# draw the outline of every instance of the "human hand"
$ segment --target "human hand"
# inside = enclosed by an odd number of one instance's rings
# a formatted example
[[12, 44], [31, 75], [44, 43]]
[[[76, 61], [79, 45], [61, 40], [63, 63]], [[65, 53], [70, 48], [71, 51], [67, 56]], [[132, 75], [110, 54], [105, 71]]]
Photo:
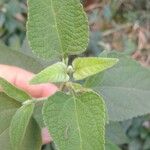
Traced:
[[[17, 67], [4, 65], [0, 65], [0, 77], [2, 77], [17, 87], [25, 91], [33, 97], [38, 98], [47, 97], [53, 94], [57, 91], [57, 87], [55, 85], [51, 84], [47, 84], [31, 85], [30, 86], [29, 81], [34, 75], [34, 74], [22, 69]], [[43, 129], [42, 130], [42, 138], [43, 144], [46, 144], [50, 142], [51, 140], [51, 138], [49, 134], [47, 129], [45, 128]]]

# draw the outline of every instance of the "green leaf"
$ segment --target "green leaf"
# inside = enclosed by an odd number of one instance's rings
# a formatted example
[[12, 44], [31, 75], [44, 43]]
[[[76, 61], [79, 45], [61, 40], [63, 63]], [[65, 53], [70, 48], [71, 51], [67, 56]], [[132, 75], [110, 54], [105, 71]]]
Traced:
[[128, 149], [131, 150], [144, 150], [143, 147], [143, 143], [140, 139], [136, 138], [134, 138], [129, 144]]
[[109, 122], [109, 124], [107, 124], [106, 129], [106, 139], [110, 140], [111, 141], [116, 144], [120, 145], [123, 144], [127, 144], [129, 141], [126, 135], [124, 130], [123, 129], [123, 128], [120, 124], [119, 122]]
[[73, 65], [74, 71], [73, 77], [77, 80], [80, 80], [90, 76], [96, 74], [109, 68], [116, 64], [118, 61], [118, 59], [112, 58], [101, 58], [90, 57], [86, 58], [78, 58], [73, 61]]
[[24, 136], [23, 142], [21, 146], [21, 148], [16, 147], [20, 150], [41, 150], [42, 144], [41, 132], [40, 128], [37, 123], [32, 117], [26, 130], [25, 138]]
[[2, 90], [10, 97], [20, 102], [23, 102], [27, 100], [31, 99], [31, 98], [28, 94], [14, 86], [14, 85], [11, 84], [7, 81], [1, 77], [0, 78], [0, 87], [2, 87]]
[[44, 66], [38, 61], [36, 59], [26, 55], [24, 53], [14, 50], [11, 49], [4, 45], [0, 43], [0, 64], [4, 64], [9, 65], [17, 66], [26, 70], [36, 73], [42, 70], [43, 68], [44, 70]]
[[11, 147], [9, 137], [9, 128], [11, 120], [13, 116], [19, 107], [20, 107], [20, 103], [13, 99], [9, 97], [5, 94], [1, 92], [0, 93], [0, 147], [4, 148], [2, 149], [5, 150], [12, 150]]
[[[9, 97], [5, 94], [4, 93], [0, 93], [0, 147], [4, 148], [2, 149], [5, 150], [12, 150], [10, 142], [9, 133], [9, 128], [11, 121], [12, 118], [15, 113], [20, 106], [21, 106], [20, 103], [13, 99]], [[40, 150], [41, 144], [41, 132], [36, 122], [32, 119], [30, 122], [25, 135], [24, 141], [21, 148], [19, 149], [24, 150]], [[16, 128], [18, 126], [17, 124]]]
[[56, 144], [58, 149], [63, 150], [104, 150], [105, 136], [105, 108], [103, 100], [100, 96], [93, 92], [79, 93], [73, 96], [74, 95], [67, 95], [61, 92], [57, 92], [57, 93], [48, 99], [45, 103], [43, 107], [43, 110], [44, 120]]
[[[40, 127], [41, 129], [45, 127], [45, 125], [43, 119], [42, 111], [44, 100], [42, 101], [40, 101], [37, 103], [35, 105], [33, 116], [36, 121]], [[45, 98], [45, 100], [46, 100], [46, 99]]]
[[84, 87], [80, 84], [72, 82], [67, 82], [66, 85], [67, 88], [72, 89], [77, 93], [78, 92], [88, 92], [93, 90], [91, 89], [89, 89]]
[[26, 130], [31, 118], [34, 108], [34, 105], [36, 104], [31, 103], [29, 104], [23, 105], [20, 109], [19, 108], [14, 116], [13, 116], [10, 127], [10, 139], [13, 150], [20, 150], [21, 145], [25, 136]]
[[106, 145], [105, 150], [121, 150], [119, 147], [110, 141], [107, 141], [105, 145], [105, 147]]
[[12, 117], [20, 106], [20, 103], [11, 98], [4, 94], [5, 93], [0, 92], [0, 137], [2, 136], [5, 131], [6, 130], [7, 130], [10, 124], [11, 119]]
[[4, 130], [4, 132], [0, 134], [0, 147], [4, 150], [12, 150], [9, 138], [9, 128], [6, 128], [6, 130]]
[[[20, 149], [18, 150], [22, 149], [20, 150], [41, 150], [42, 141], [41, 138], [41, 132], [39, 127], [34, 119], [31, 119], [31, 120], [27, 129], [27, 133], [26, 131], [25, 137]], [[2, 149], [5, 150], [12, 150], [10, 142], [9, 132], [9, 128], [7, 128], [0, 136], [0, 147], [4, 148]]]
[[42, 83], [53, 82], [57, 83], [55, 82], [67, 82], [69, 79], [69, 77], [67, 73], [67, 67], [64, 63], [60, 62], [57, 63], [52, 65], [48, 67], [33, 77], [33, 79], [29, 82], [32, 84], [37, 84]]
[[[120, 121], [130, 119], [130, 118], [139, 116], [150, 113], [150, 105], [149, 101], [150, 93], [150, 70], [143, 67], [137, 62], [126, 56], [119, 54], [114, 53], [110, 53], [107, 57], [115, 57], [119, 58], [119, 63], [114, 67], [104, 73], [103, 78], [101, 74], [96, 75], [102, 77], [102, 78], [97, 78], [96, 83], [91, 81], [93, 77], [87, 79], [86, 84], [85, 82], [86, 87], [90, 87], [94, 89], [103, 95], [107, 106], [109, 115], [109, 119], [113, 121]], [[90, 80], [90, 83], [87, 81]]]
[[[59, 58], [58, 57], [56, 58], [45, 60], [44, 60], [41, 58], [37, 58], [36, 54], [32, 52], [32, 50], [29, 45], [29, 40], [28, 42], [27, 38], [25, 38], [22, 45], [21, 50], [22, 52], [31, 57], [35, 59], [37, 60], [35, 61], [37, 61], [45, 68], [53, 64], [54, 64], [54, 63], [59, 61]], [[42, 70], [41, 68], [40, 72]]]
[[85, 51], [88, 44], [88, 22], [84, 11], [83, 10], [82, 6], [78, 0], [60, 0], [62, 1], [56, 0], [38, 0], [34, 1], [32, 0], [28, 0], [28, 20], [27, 27], [28, 33], [27, 31], [29, 42], [30, 40], [30, 45], [33, 51], [39, 56], [40, 56], [44, 58], [49, 58], [53, 59], [55, 56], [60, 57], [61, 57], [72, 54], [79, 54]]

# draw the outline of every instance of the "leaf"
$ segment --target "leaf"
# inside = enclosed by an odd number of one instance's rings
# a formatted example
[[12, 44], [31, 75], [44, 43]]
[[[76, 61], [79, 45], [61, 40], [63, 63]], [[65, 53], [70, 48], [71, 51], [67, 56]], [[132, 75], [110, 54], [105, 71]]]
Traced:
[[20, 103], [11, 98], [4, 94], [5, 93], [0, 92], [0, 138], [5, 131], [6, 130], [7, 130], [10, 124], [10, 123], [12, 117], [20, 106]]
[[39, 101], [39, 102], [35, 104], [34, 113], [33, 111], [33, 116], [36, 121], [40, 127], [41, 129], [45, 127], [45, 124], [44, 124], [42, 112], [43, 104], [45, 100], [41, 101]]
[[[0, 147], [4, 150], [12, 150], [10, 142], [9, 133], [9, 128], [11, 120], [13, 116], [17, 110], [20, 106], [20, 103], [9, 97], [3, 93], [0, 93]], [[41, 140], [41, 133], [40, 129], [38, 125], [34, 119], [31, 119], [29, 124], [27, 128], [27, 131], [24, 138], [22, 145], [20, 149], [18, 148], [20, 150], [41, 150], [42, 141]], [[19, 124], [18, 123], [16, 127], [18, 127]]]
[[18, 89], [18, 88], [11, 84], [6, 80], [1, 77], [0, 78], [0, 88], [1, 86], [4, 92], [5, 93], [10, 97], [20, 102], [23, 102], [30, 99], [32, 98], [26, 93], [22, 90]]
[[140, 139], [136, 138], [132, 140], [129, 144], [128, 149], [131, 150], [144, 150], [143, 147], [143, 143]]
[[[97, 77], [96, 84], [91, 82], [91, 81], [93, 77], [90, 78], [86, 80], [85, 86], [89, 88], [90, 87], [94, 89], [98, 92], [102, 94], [106, 102], [110, 120], [115, 121], [120, 121], [129, 119], [135, 117], [150, 113], [150, 105], [149, 101], [150, 93], [150, 70], [142, 67], [140, 64], [128, 57], [120, 54], [115, 53], [111, 53], [107, 56], [110, 57], [115, 57], [119, 58], [119, 62], [116, 66], [105, 72], [102, 78]], [[90, 80], [90, 83], [87, 81]], [[101, 74], [98, 75], [102, 76]]]
[[0, 133], [0, 148], [1, 146], [3, 150], [12, 150], [11, 147], [11, 146], [9, 138], [9, 129], [8, 128], [5, 130], [4, 131], [1, 135]]
[[37, 58], [36, 54], [32, 52], [32, 50], [29, 46], [29, 40], [28, 42], [27, 38], [25, 38], [22, 45], [21, 50], [22, 52], [31, 57], [35, 59], [45, 68], [53, 64], [54, 64], [54, 63], [59, 61], [59, 60], [58, 56], [57, 58], [53, 58], [53, 61], [52, 59], [44, 60], [41, 58]]
[[106, 145], [106, 148], [104, 149], [109, 150], [121, 150], [119, 147], [110, 141], [107, 141], [105, 145]]
[[[24, 141], [20, 149], [23, 150], [41, 150], [42, 141], [41, 140], [41, 134], [39, 126], [37, 124], [34, 119], [31, 119], [30, 123], [27, 129], [27, 132], [25, 136]], [[3, 149], [4, 150], [12, 150], [10, 142], [9, 133], [9, 129], [7, 128], [0, 136], [0, 145]]]
[[106, 139], [107, 139], [111, 141], [116, 144], [120, 145], [123, 144], [127, 144], [129, 141], [124, 131], [122, 126], [121, 126], [119, 122], [109, 122], [109, 123], [106, 127]]
[[43, 117], [46, 124], [59, 150], [104, 150], [105, 136], [105, 108], [103, 100], [100, 96], [93, 92], [79, 93], [74, 96], [72, 95], [67, 95], [61, 92], [57, 92], [57, 93], [48, 99], [45, 103], [43, 107]]
[[11, 119], [14, 114], [16, 111], [20, 106], [20, 104], [16, 101], [11, 98], [10, 98], [6, 95], [4, 93], [0, 92], [0, 147], [4, 150], [11, 150], [11, 146], [10, 145], [8, 133], [9, 133], [9, 128], [8, 130], [10, 123]]
[[20, 110], [19, 108], [14, 116], [13, 116], [10, 127], [10, 139], [13, 150], [19, 150], [23, 141], [26, 131], [28, 125], [30, 121], [34, 108], [34, 104], [32, 103], [24, 105], [20, 108]]
[[33, 51], [39, 56], [40, 56], [44, 58], [50, 58], [52, 59], [56, 57], [61, 57], [72, 54], [79, 54], [85, 51], [88, 44], [88, 22], [84, 11], [79, 1], [77, 0], [69, 0], [71, 1], [65, 0], [58, 1], [54, 0], [38, 0], [34, 1], [32, 0], [28, 0], [28, 16], [27, 30], [28, 40], [30, 41], [30, 45]]
[[96, 74], [109, 68], [116, 64], [118, 61], [118, 59], [112, 58], [101, 58], [90, 57], [86, 58], [78, 58], [73, 61], [73, 65], [74, 71], [73, 77], [77, 80], [80, 80], [90, 76]]
[[21, 148], [16, 147], [20, 150], [20, 149], [23, 150], [41, 150], [42, 144], [41, 132], [40, 128], [37, 123], [32, 117], [26, 130], [25, 138], [24, 136], [23, 142], [21, 146]]
[[42, 83], [53, 82], [57, 83], [55, 82], [67, 82], [69, 79], [69, 77], [67, 73], [67, 67], [64, 63], [60, 62], [57, 63], [52, 65], [48, 67], [33, 77], [33, 79], [29, 82], [32, 84], [37, 84]]
[[74, 90], [76, 93], [79, 92], [89, 92], [93, 90], [91, 89], [85, 88], [80, 84], [72, 82], [68, 82], [67, 81], [66, 86], [69, 90], [70, 88]]
[[44, 66], [40, 64], [41, 63], [36, 60], [36, 59], [26, 55], [24, 53], [17, 51], [13, 50], [2, 44], [0, 44], [0, 64], [4, 64], [9, 65], [17, 66], [26, 70], [36, 73], [45, 68], [44, 67]]

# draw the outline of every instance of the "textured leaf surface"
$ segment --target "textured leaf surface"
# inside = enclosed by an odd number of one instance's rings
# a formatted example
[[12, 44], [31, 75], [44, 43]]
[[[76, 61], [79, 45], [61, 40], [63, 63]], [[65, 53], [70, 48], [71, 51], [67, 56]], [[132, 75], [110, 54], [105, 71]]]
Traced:
[[19, 150], [20, 147], [23, 141], [26, 131], [28, 125], [30, 121], [34, 108], [34, 104], [32, 102], [31, 104], [27, 104], [22, 106], [21, 108], [17, 110], [16, 114], [13, 116], [10, 127], [10, 138], [13, 150]]
[[30, 83], [35, 84], [42, 83], [53, 82], [57, 83], [55, 82], [65, 82], [69, 80], [69, 77], [67, 73], [67, 67], [64, 63], [60, 62], [57, 63], [52, 65], [53, 66], [48, 67], [36, 75], [30, 82]]
[[63, 56], [69, 54], [78, 54], [82, 52], [86, 49], [88, 42], [88, 25], [86, 16], [80, 3], [78, 0], [44, 0], [38, 0], [34, 1], [32, 0], [28, 0], [28, 7], [29, 5], [28, 14], [28, 22], [27, 26], [28, 30], [28, 38], [30, 42], [30, 44], [33, 50], [37, 55], [42, 57], [45, 58], [52, 58], [56, 56], [62, 57]]
[[[11, 121], [12, 118], [15, 113], [20, 106], [20, 103], [13, 99], [9, 97], [5, 94], [4, 93], [0, 93], [0, 147], [4, 150], [12, 150], [10, 142], [9, 133], [9, 128]], [[37, 124], [34, 119], [32, 119], [29, 124], [27, 128], [27, 133], [25, 135], [21, 148], [18, 150], [42, 150], [40, 149], [41, 147], [41, 132], [38, 125]], [[16, 128], [18, 126], [17, 124]]]
[[12, 117], [16, 111], [20, 106], [20, 104], [16, 101], [11, 98], [10, 98], [6, 95], [4, 93], [0, 93], [0, 147], [4, 150], [11, 150], [9, 139], [9, 136], [8, 135], [10, 122]]
[[45, 100], [41, 101], [37, 103], [36, 103], [33, 115], [34, 118], [40, 127], [40, 128], [44, 128], [45, 126], [43, 119], [42, 110], [44, 101]]
[[[34, 119], [31, 119], [31, 120], [27, 129], [27, 132], [26, 132], [24, 140], [20, 148], [17, 149], [21, 150], [41, 150], [42, 141], [41, 140], [41, 132], [39, 127]], [[14, 150], [11, 147], [9, 133], [9, 128], [7, 128], [0, 136], [0, 147], [4, 148], [2, 149], [5, 150]]]
[[114, 67], [104, 73], [103, 77], [99, 74], [102, 78], [96, 78], [96, 85], [94, 81], [92, 83], [93, 77], [89, 78], [86, 83], [86, 87], [91, 87], [102, 94], [106, 102], [109, 114], [109, 119], [115, 121], [119, 121], [128, 119], [142, 115], [150, 113], [150, 105], [149, 101], [150, 95], [150, 70], [142, 67], [142, 66], [130, 58], [127, 57], [123, 55], [118, 55], [115, 53], [111, 53], [107, 56], [110, 57], [118, 57], [119, 59], [119, 63]]
[[41, 132], [40, 128], [37, 123], [32, 117], [26, 130], [25, 138], [24, 136], [23, 142], [20, 148], [17, 149], [19, 150], [41, 150], [42, 142], [41, 136]]
[[0, 134], [0, 147], [4, 150], [12, 150], [9, 138], [9, 128], [6, 128], [6, 130], [4, 130], [4, 132]]
[[78, 58], [73, 61], [73, 65], [74, 71], [73, 77], [77, 80], [80, 80], [92, 75], [96, 74], [102, 71], [111, 67], [117, 63], [118, 61], [118, 59], [112, 58], [100, 58], [90, 57], [88, 58]]
[[44, 67], [39, 61], [36, 60], [36, 59], [26, 55], [24, 53], [17, 51], [13, 50], [2, 44], [0, 44], [0, 64], [12, 65], [17, 66], [32, 72], [36, 73], [45, 68]]
[[[35, 59], [37, 60], [35, 61], [38, 61], [44, 68], [43, 69], [55, 63], [56, 62], [60, 61], [61, 60], [57, 57], [52, 59], [51, 58], [46, 60], [41, 59], [43, 58], [38, 58], [36, 54], [32, 52], [32, 50], [29, 45], [29, 40], [28, 42], [27, 38], [25, 38], [22, 45], [21, 50], [22, 52], [31, 57]], [[41, 68], [40, 72], [42, 70]]]
[[11, 98], [4, 94], [5, 93], [0, 92], [0, 137], [4, 134], [5, 130], [7, 130], [10, 124], [11, 119], [14, 114], [20, 106], [20, 103]]
[[101, 97], [93, 92], [88, 92], [80, 94], [79, 93], [75, 96], [69, 95], [59, 92], [58, 92], [53, 96], [51, 97], [45, 102], [43, 110], [44, 120], [59, 150], [104, 150], [105, 136], [105, 108], [104, 103]]
[[5, 93], [10, 97], [20, 102], [23, 102], [29, 99], [31, 99], [31, 98], [28, 94], [14, 86], [15, 85], [10, 84], [9, 82], [4, 79], [0, 77], [0, 86]]

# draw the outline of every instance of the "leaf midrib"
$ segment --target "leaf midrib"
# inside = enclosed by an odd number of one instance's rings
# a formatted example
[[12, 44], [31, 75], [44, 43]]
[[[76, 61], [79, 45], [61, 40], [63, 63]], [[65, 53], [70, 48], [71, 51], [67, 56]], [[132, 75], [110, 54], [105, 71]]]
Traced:
[[80, 144], [81, 142], [80, 147], [80, 149], [83, 150], [82, 142], [82, 138], [80, 130], [81, 130], [79, 124], [79, 120], [78, 116], [77, 109], [76, 99], [74, 95], [73, 94], [73, 99], [75, 106], [75, 114], [77, 122], [77, 125], [79, 132]]
[[[74, 68], [79, 71], [82, 70], [84, 69], [82, 68], [87, 69], [88, 69], [88, 70], [92, 68], [96, 68], [101, 66], [102, 64], [103, 63], [99, 64], [90, 64], [92, 65], [89, 64], [83, 67], [84, 66], [78, 66]], [[81, 62], [82, 64], [82, 61]]]
[[[98, 127], [98, 124], [96, 122], [97, 120], [93, 117], [92, 118], [94, 121], [95, 127], [96, 125], [96, 129], [99, 133]], [[83, 106], [84, 107], [88, 110], [89, 110], [88, 106], [80, 100], [79, 99], [80, 102]], [[94, 116], [92, 112], [90, 111], [88, 111], [91, 116], [93, 116]], [[103, 130], [104, 131], [105, 131], [104, 127]]]
[[[80, 146], [81, 150], [85, 150], [83, 149], [82, 140], [82, 136], [80, 131], [79, 120], [77, 110], [76, 98], [73, 94], [73, 98], [75, 106], [75, 112], [77, 123], [78, 128], [79, 132], [80, 142], [81, 143]], [[87, 108], [88, 111], [87, 105], [85, 104], [80, 100], [79, 99], [80, 103], [84, 106], [83, 107]], [[93, 120], [95, 120], [94, 124], [95, 123], [95, 125], [98, 132], [98, 126], [95, 122], [97, 121], [95, 119], [94, 117]], [[94, 115], [89, 111], [89, 112], [91, 115], [92, 116]]]
[[[70, 101], [72, 101], [72, 98], [75, 105], [73, 106], [75, 106], [75, 110], [74, 113], [76, 117], [77, 125], [79, 133], [78, 131], [79, 135], [80, 141], [80, 143], [82, 143], [82, 137], [80, 133], [82, 132], [80, 132], [79, 121], [77, 112], [76, 99], [74, 95], [73, 94], [73, 99], [72, 97], [68, 99], [68, 101], [64, 103], [64, 107], [63, 105], [62, 110], [65, 110], [65, 106], [68, 105], [69, 100]], [[83, 150], [83, 146], [81, 146], [82, 144], [80, 144], [80, 149], [81, 148], [80, 150]], [[60, 117], [61, 115], [61, 113], [60, 112], [59, 118], [62, 118]]]
[[[26, 133], [27, 128], [32, 117], [32, 112], [33, 114], [34, 108], [35, 106], [33, 104], [32, 109], [30, 115], [30, 117], [28, 117], [27, 124], [27, 126], [26, 126], [21, 138], [20, 141], [19, 145], [21, 146], [22, 143]], [[26, 111], [24, 109], [23, 115]], [[15, 116], [16, 115], [12, 116], [15, 117]], [[22, 117], [21, 119], [23, 119]], [[27, 107], [27, 106], [26, 105], [26, 107]], [[21, 108], [20, 107], [20, 109], [21, 109]], [[19, 112], [19, 109], [18, 110]], [[16, 113], [17, 113], [17, 112], [16, 111]], [[13, 119], [13, 118], [12, 117], [12, 119]]]
[[51, 4], [52, 12], [54, 17], [55, 27], [56, 25], [57, 34], [60, 45], [62, 53], [63, 55], [63, 50], [62, 43], [59, 33], [59, 29], [58, 28], [56, 15], [55, 11], [53, 7], [53, 0], [51, 0]]
[[[85, 104], [80, 100], [75, 97], [75, 95], [71, 95], [74, 97], [67, 98], [69, 99], [65, 101], [59, 113], [58, 114], [58, 119], [59, 117], [58, 121], [61, 120], [62, 116], [61, 118], [62, 113], [60, 112], [66, 111], [66, 106], [68, 106], [68, 103], [73, 100], [74, 104], [75, 105], [73, 105], [75, 109], [74, 108], [74, 113], [76, 118], [75, 121], [76, 119], [76, 124], [78, 128], [77, 127], [78, 131], [79, 139], [80, 139], [79, 141], [80, 143], [80, 150], [84, 150], [83, 147], [82, 140], [82, 136], [80, 130], [79, 120], [78, 116], [79, 116], [77, 112], [78, 112], [77, 109], [77, 105], [76, 100], [79, 100], [80, 102], [83, 106], [84, 107], [88, 110], [89, 110], [86, 104]], [[98, 128], [98, 124], [97, 126], [95, 118], [93, 118], [95, 125], [97, 131], [99, 131]], [[92, 117], [93, 115], [93, 114], [90, 110], [89, 112]]]
[[[63, 55], [63, 50], [62, 43], [61, 39], [59, 35], [59, 31], [57, 23], [56, 15], [55, 11], [53, 7], [53, 0], [50, 0], [51, 5], [50, 6], [45, 3], [45, 1], [41, 0], [41, 2], [46, 6], [44, 7], [48, 7], [49, 10], [51, 7], [52, 12], [54, 17], [53, 17], [55, 25], [57, 32], [58, 33], [56, 33], [59, 41], [62, 53]], [[50, 10], [50, 12], [51, 12], [51, 11]]]

